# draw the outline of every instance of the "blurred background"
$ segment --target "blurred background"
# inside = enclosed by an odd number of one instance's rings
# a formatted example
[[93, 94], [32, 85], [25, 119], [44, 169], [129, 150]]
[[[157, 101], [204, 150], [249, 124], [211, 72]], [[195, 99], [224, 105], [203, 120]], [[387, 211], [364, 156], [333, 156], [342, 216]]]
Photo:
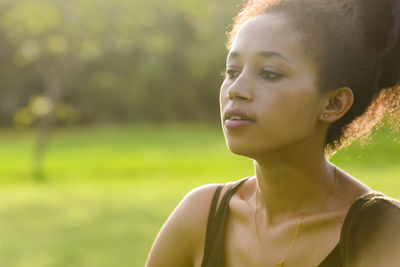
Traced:
[[[219, 124], [218, 96], [225, 56], [225, 34], [243, 1], [219, 0], [146, 0], [0, 0], [0, 266], [23, 267], [143, 266], [150, 247], [163, 222], [186, 193], [197, 186], [208, 183], [233, 181], [253, 173], [251, 160], [229, 154]], [[335, 164], [365, 182], [373, 188], [400, 199], [400, 135], [391, 133], [384, 127], [374, 133], [367, 146], [353, 145], [335, 155], [332, 160]]]

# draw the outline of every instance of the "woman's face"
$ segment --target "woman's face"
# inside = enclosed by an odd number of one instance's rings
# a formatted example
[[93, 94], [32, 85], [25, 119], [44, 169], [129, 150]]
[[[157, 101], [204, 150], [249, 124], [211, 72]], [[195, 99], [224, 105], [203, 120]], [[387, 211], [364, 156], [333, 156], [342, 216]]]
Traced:
[[223, 130], [229, 149], [234, 153], [254, 158], [273, 151], [295, 148], [297, 146], [307, 147], [308, 143], [315, 140], [317, 123], [321, 108], [320, 94], [316, 86], [316, 72], [314, 66], [303, 50], [300, 34], [292, 27], [284, 15], [274, 14], [264, 14], [251, 19], [242, 26], [234, 39], [227, 58], [226, 77], [221, 87], [220, 98], [220, 105]]

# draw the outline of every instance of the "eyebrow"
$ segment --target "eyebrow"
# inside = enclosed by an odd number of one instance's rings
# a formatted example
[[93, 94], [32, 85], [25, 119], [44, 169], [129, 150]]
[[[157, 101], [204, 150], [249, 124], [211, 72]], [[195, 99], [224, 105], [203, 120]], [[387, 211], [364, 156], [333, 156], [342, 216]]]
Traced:
[[[261, 51], [257, 53], [258, 56], [266, 58], [278, 58], [285, 61], [290, 62], [287, 58], [280, 54], [276, 52], [270, 51]], [[237, 52], [233, 51], [228, 54], [228, 58], [236, 58], [240, 56], [241, 55]]]

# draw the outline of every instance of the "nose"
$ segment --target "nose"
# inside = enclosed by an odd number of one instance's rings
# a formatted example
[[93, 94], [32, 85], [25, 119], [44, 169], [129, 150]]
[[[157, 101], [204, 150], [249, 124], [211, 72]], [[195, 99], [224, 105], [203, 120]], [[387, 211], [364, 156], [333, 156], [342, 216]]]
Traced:
[[242, 72], [237, 78], [228, 88], [227, 93], [228, 99], [233, 100], [251, 101], [252, 97], [252, 93], [250, 89], [251, 83], [244, 76]]

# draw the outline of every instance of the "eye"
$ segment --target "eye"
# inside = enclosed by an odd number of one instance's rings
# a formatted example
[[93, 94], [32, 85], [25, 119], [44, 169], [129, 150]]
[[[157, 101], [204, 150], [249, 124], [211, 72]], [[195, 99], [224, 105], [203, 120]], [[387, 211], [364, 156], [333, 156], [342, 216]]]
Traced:
[[260, 76], [264, 79], [273, 81], [276, 80], [280, 79], [283, 75], [278, 73], [266, 70], [262, 70], [260, 73]]
[[234, 79], [238, 77], [240, 73], [240, 72], [234, 69], [227, 69], [225, 73], [225, 77], [229, 79]]

